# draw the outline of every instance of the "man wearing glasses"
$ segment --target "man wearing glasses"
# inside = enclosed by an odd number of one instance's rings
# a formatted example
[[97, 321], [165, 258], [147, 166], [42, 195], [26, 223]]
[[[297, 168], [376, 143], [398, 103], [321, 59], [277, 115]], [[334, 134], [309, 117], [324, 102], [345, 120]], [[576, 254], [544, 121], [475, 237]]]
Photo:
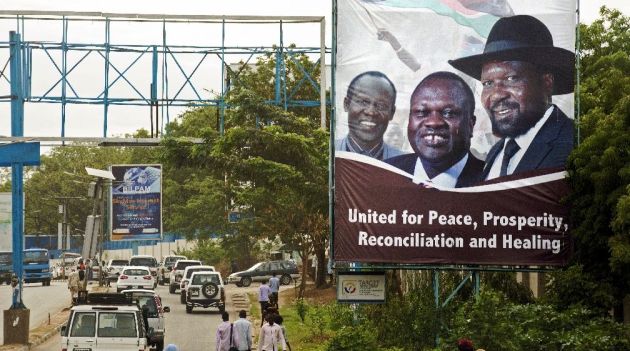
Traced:
[[344, 102], [344, 109], [348, 115], [348, 132], [347, 136], [335, 142], [335, 150], [340, 151], [354, 152], [382, 160], [402, 154], [400, 150], [384, 142], [383, 136], [395, 112], [396, 89], [390, 79], [383, 73], [375, 71], [367, 71], [358, 75], [350, 82]]

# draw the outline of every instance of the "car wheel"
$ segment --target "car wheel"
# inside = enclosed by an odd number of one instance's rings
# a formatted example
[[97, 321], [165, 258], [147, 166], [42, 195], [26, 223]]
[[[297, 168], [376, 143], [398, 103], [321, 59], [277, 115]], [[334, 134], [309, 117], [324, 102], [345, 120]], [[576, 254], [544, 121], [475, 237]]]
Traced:
[[287, 285], [291, 283], [292, 279], [290, 275], [286, 274], [284, 275], [282, 275], [280, 279], [280, 283], [283, 285]]
[[244, 287], [248, 287], [250, 286], [252, 281], [251, 277], [243, 277], [241, 280], [241, 285]]
[[209, 282], [202, 285], [201, 290], [202, 293], [206, 298], [211, 299], [215, 297], [218, 294], [219, 290], [218, 285], [212, 282]]
[[180, 302], [181, 304], [185, 304], [186, 302], [186, 298], [185, 293], [183, 290], [180, 294]]
[[240, 282], [236, 282], [235, 285], [238, 287], [242, 287], [242, 284]]
[[176, 292], [176, 287], [174, 285], [170, 285], [169, 288], [169, 293], [171, 294], [175, 294]]
[[191, 306], [186, 306], [186, 313], [192, 313], [193, 307]]

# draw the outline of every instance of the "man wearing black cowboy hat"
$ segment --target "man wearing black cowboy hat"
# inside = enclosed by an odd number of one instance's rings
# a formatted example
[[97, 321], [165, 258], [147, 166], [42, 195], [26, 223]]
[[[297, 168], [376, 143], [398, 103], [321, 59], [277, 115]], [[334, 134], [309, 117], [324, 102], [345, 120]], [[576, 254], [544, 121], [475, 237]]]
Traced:
[[493, 133], [502, 139], [493, 146], [487, 156], [483, 176], [485, 180], [512, 174], [541, 169], [564, 167], [568, 155], [573, 147], [574, 122], [556, 106], [551, 103], [552, 95], [572, 93], [574, 86], [574, 72], [575, 56], [573, 52], [553, 46], [553, 39], [547, 27], [541, 21], [531, 16], [520, 15], [499, 19], [490, 31], [483, 54], [475, 55], [448, 61], [453, 67], [480, 81], [483, 87], [481, 101], [491, 120]]

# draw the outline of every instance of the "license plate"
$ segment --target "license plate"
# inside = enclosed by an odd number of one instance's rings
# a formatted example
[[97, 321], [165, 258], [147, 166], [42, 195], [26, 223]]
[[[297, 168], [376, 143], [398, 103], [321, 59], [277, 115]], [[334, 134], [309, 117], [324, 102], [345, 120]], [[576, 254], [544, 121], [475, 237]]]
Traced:
[[91, 348], [73, 348], [73, 351], [91, 351]]
[[192, 291], [191, 294], [193, 296], [199, 296], [199, 292], [197, 291]]

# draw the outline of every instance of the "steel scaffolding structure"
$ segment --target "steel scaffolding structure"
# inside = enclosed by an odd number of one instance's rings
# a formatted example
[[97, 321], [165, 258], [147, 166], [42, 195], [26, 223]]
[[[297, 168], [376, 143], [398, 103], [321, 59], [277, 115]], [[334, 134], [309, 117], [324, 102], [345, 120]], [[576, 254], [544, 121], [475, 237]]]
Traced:
[[[322, 128], [326, 128], [326, 73], [325, 17], [276, 16], [153, 15], [82, 12], [20, 11], [0, 11], [0, 22], [14, 22], [13, 29], [18, 35], [9, 41], [0, 41], [0, 102], [10, 102], [13, 97], [9, 90], [16, 84], [20, 85], [24, 103], [47, 103], [60, 104], [61, 128], [59, 137], [66, 138], [66, 109], [69, 104], [102, 105], [102, 136], [107, 139], [110, 106], [145, 106], [150, 111], [151, 135], [157, 136], [170, 121], [172, 107], [203, 106], [216, 106], [219, 110], [219, 129], [223, 133], [223, 119], [227, 106], [225, 98], [230, 88], [226, 75], [231, 71], [237, 78], [238, 72], [233, 71], [228, 60], [232, 57], [246, 64], [253, 64], [260, 55], [272, 55], [276, 58], [274, 98], [266, 102], [287, 108], [297, 106], [320, 107]], [[225, 45], [230, 25], [269, 24], [278, 27], [274, 43], [254, 47], [250, 46]], [[285, 46], [284, 26], [308, 23], [320, 25], [319, 47]], [[131, 24], [136, 28], [161, 26], [160, 43], [128, 43], [112, 40], [112, 32], [116, 26], [126, 28]], [[216, 45], [179, 44], [168, 37], [174, 27], [181, 24], [194, 26], [202, 32], [188, 33], [193, 37], [214, 31], [221, 38]], [[289, 92], [286, 85], [286, 71], [284, 56], [297, 64], [305, 77]], [[20, 78], [11, 80], [6, 69], [13, 58], [8, 51], [13, 40], [22, 54], [18, 63], [22, 68]], [[29, 31], [33, 23], [47, 23], [61, 30], [61, 40], [24, 39], [34, 37], [46, 37], [42, 31]], [[81, 22], [91, 30], [96, 26], [101, 36], [84, 43], [69, 39], [76, 36], [71, 29], [81, 27]], [[311, 73], [293, 57], [304, 54], [317, 57], [315, 68], [319, 65], [321, 72], [319, 82], [312, 78]], [[308, 85], [319, 91], [319, 100], [309, 101], [295, 99], [301, 88]], [[208, 91], [202, 84], [208, 84], [209, 78], [198, 73], [203, 69], [215, 72], [221, 85], [216, 91]], [[46, 66], [47, 74], [53, 72], [57, 76], [50, 83], [34, 72], [34, 67]], [[77, 73], [87, 64], [93, 76], [86, 88], [85, 77]], [[139, 78], [137, 71], [145, 69]], [[82, 85], [75, 82], [83, 79]], [[152, 129], [155, 121], [155, 135]]]

